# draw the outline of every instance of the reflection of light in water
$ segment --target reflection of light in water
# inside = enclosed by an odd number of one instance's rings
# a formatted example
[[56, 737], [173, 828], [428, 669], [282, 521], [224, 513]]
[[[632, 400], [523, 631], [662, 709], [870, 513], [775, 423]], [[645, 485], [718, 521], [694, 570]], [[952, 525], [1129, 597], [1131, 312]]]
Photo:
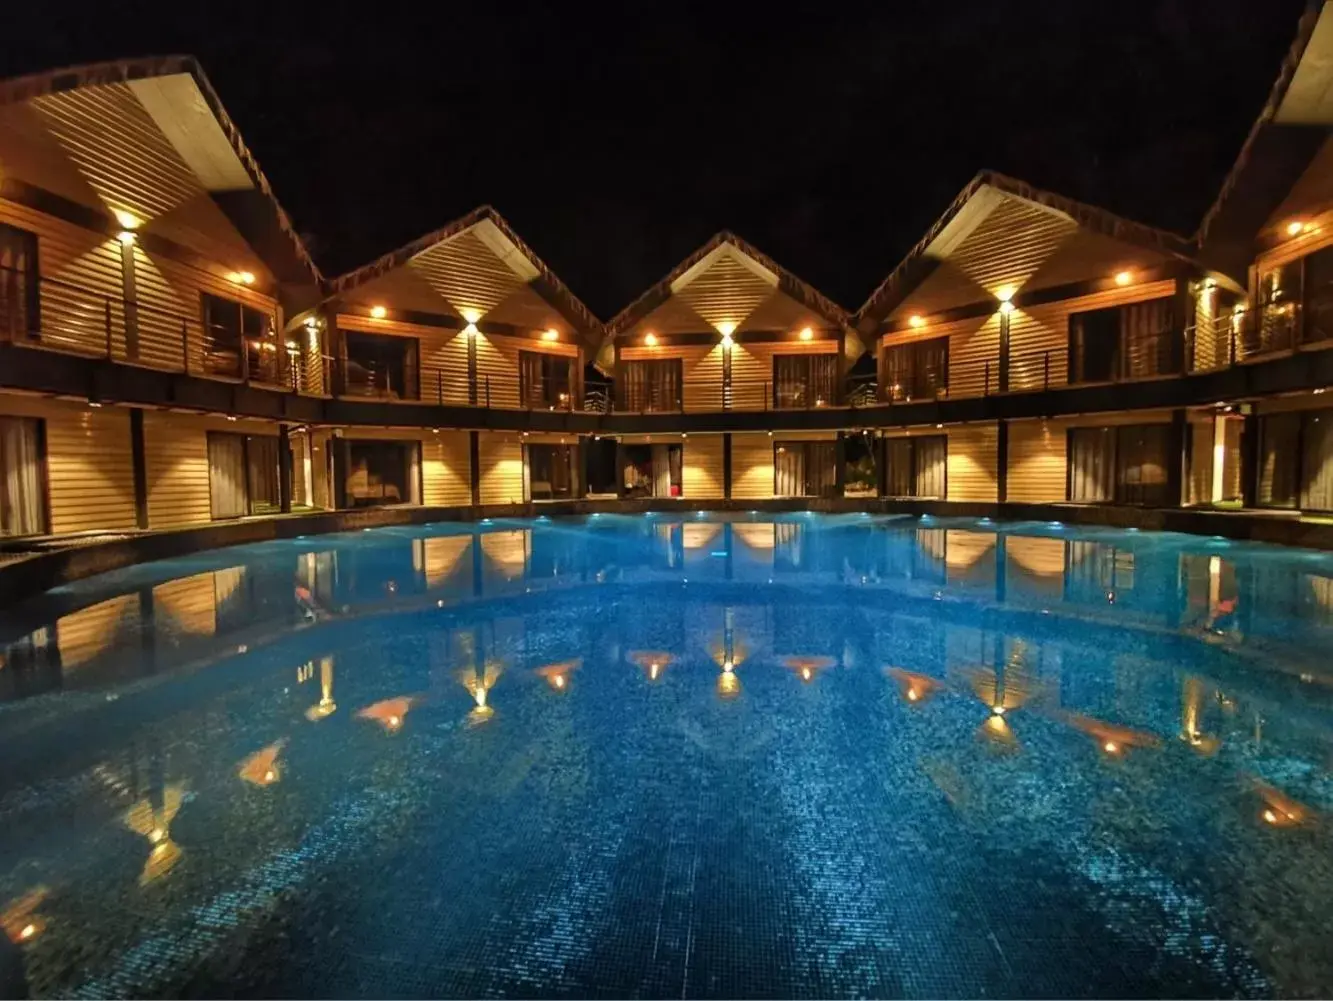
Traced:
[[817, 672], [833, 667], [835, 663], [834, 659], [824, 656], [792, 656], [784, 659], [785, 666], [797, 673], [803, 682], [809, 682], [813, 680]]
[[11, 941], [17, 944], [31, 940], [41, 934], [46, 929], [46, 921], [35, 912], [49, 892], [45, 886], [38, 886], [8, 904], [0, 913], [0, 927]]
[[278, 782], [281, 774], [278, 764], [278, 757], [286, 742], [284, 738], [261, 749], [243, 760], [238, 770], [238, 775], [242, 780], [255, 785], [264, 786]]
[[1017, 745], [1017, 739], [1008, 723], [1001, 714], [993, 714], [988, 716], [979, 729], [980, 735], [997, 744], [1004, 747], [1012, 747]]
[[311, 721], [316, 721], [326, 718], [336, 710], [336, 705], [333, 699], [333, 673], [334, 661], [332, 657], [323, 657], [320, 662], [321, 696], [319, 702], [305, 711], [306, 718]]
[[394, 732], [401, 728], [405, 717], [415, 702], [411, 697], [396, 697], [374, 703], [356, 712], [357, 718], [370, 720], [376, 722], [389, 732]]
[[581, 657], [571, 660], [549, 664], [539, 668], [535, 672], [538, 676], [543, 677], [554, 690], [563, 691], [568, 687], [572, 673], [580, 668], [582, 664]]
[[183, 783], [172, 783], [163, 788], [160, 806], [156, 805], [147, 798], [140, 800], [130, 807], [124, 818], [124, 823], [129, 829], [146, 838], [152, 847], [141, 871], [139, 884], [146, 885], [168, 874], [180, 860], [184, 851], [170, 838], [170, 827], [183, 802], [185, 787]]
[[1203, 754], [1210, 755], [1216, 751], [1220, 745], [1219, 739], [1205, 735], [1202, 731], [1201, 715], [1205, 697], [1205, 684], [1200, 678], [1190, 675], [1185, 678], [1182, 687], [1182, 724], [1181, 739], [1186, 743]]
[[886, 675], [899, 683], [901, 693], [906, 700], [913, 703], [920, 703], [930, 697], [940, 686], [940, 682], [930, 676], [893, 667], [887, 667], [883, 670]]
[[482, 722], [494, 715], [494, 709], [489, 703], [489, 691], [493, 688], [503, 671], [502, 663], [494, 660], [487, 660], [483, 668], [467, 667], [459, 670], [457, 674], [458, 681], [468, 692], [475, 705], [469, 712], [469, 718], [474, 722]]
[[1309, 807], [1289, 796], [1274, 786], [1255, 777], [1252, 781], [1257, 792], [1266, 806], [1261, 815], [1264, 821], [1271, 826], [1282, 828], [1300, 825], [1310, 818], [1312, 812]]
[[719, 694], [724, 698], [734, 697], [740, 691], [740, 684], [738, 676], [731, 669], [725, 669], [718, 677], [718, 681], [717, 685]]
[[1076, 713], [1059, 710], [1053, 710], [1050, 715], [1054, 718], [1091, 737], [1103, 752], [1109, 755], [1119, 755], [1129, 749], [1158, 746], [1161, 740], [1156, 734], [1110, 723], [1102, 720]]
[[686, 550], [695, 550], [705, 548], [709, 546], [722, 529], [722, 525], [715, 523], [692, 523], [682, 525], [682, 547]]
[[630, 651], [627, 655], [628, 659], [644, 671], [650, 681], [657, 681], [673, 659], [673, 655], [665, 651]]

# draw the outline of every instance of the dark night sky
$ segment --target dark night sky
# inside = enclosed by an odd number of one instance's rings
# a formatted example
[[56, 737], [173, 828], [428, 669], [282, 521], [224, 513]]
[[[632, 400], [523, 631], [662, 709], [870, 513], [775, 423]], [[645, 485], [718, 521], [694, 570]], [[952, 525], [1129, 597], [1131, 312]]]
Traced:
[[855, 310], [979, 168], [988, 167], [1157, 225], [1192, 234], [1265, 99], [1304, 7], [1304, 0], [1158, 0], [1015, 0], [737, 5], [638, 2], [612, 10], [572, 3], [528, 8], [518, 2], [485, 5], [364, 3], [343, 12], [333, 3], [306, 10], [283, 2], [66, 5], [54, 0], [9, 10], [0, 76], [120, 56], [188, 52], [197, 55], [325, 274], [337, 275], [489, 201], [596, 312], [607, 319], [718, 229], [732, 228], [848, 308]]

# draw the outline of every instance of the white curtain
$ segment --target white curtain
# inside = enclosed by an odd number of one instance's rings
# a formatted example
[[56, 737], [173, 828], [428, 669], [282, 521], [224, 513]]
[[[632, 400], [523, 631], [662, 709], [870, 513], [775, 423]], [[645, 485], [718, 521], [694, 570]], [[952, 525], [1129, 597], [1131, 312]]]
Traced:
[[670, 455], [668, 444], [653, 444], [651, 448], [651, 458], [653, 483], [652, 496], [657, 497], [671, 497]]
[[801, 442], [775, 444], [775, 497], [790, 497], [805, 496], [806, 490], [805, 450]]
[[22, 418], [0, 418], [0, 524], [0, 535], [13, 536], [40, 534], [45, 530], [44, 503], [42, 484], [38, 420]]
[[247, 513], [246, 468], [243, 435], [220, 433], [210, 433], [208, 437], [208, 453], [211, 514], [214, 519], [241, 517]]

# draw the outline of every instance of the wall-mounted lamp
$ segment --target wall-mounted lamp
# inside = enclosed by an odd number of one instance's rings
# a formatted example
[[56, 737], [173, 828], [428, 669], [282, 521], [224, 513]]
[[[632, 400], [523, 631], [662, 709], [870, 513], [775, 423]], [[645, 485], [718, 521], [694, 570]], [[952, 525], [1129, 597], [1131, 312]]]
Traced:
[[1011, 314], [1015, 308], [1013, 304], [1010, 300], [1006, 299], [1000, 302], [999, 307], [999, 312], [1006, 315]]
[[1127, 286], [1132, 282], [1133, 278], [1132, 272], [1126, 270], [1115, 273], [1114, 280], [1115, 284], [1122, 287]]
[[802, 341], [811, 341], [813, 338], [813, 330], [809, 327], [805, 327], [800, 331], [799, 336]]
[[658, 338], [654, 333], [648, 332], [644, 337], [644, 345], [651, 347], [658, 345]]
[[910, 327], [914, 329], [918, 329], [925, 326], [925, 320], [919, 315], [914, 314], [909, 317], [908, 323]]
[[558, 331], [554, 329], [548, 329], [542, 333], [541, 337], [543, 341], [552, 342], [558, 341], [559, 337]]
[[382, 305], [376, 305], [371, 308], [370, 313], [371, 317], [378, 319], [384, 319], [387, 315], [387, 309]]

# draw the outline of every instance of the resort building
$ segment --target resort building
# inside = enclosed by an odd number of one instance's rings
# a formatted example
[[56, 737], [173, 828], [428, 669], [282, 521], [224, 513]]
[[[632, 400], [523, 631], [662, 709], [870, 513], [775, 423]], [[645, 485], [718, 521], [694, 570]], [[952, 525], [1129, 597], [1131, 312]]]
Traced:
[[405, 506], [475, 515], [553, 501], [749, 507], [758, 502], [1003, 513], [999, 504], [1333, 510], [1333, 308], [1333, 105], [1327, 98], [1333, 14], [1308, 14], [1270, 96], [1218, 198], [1194, 238], [1167, 233], [990, 171], [976, 176], [854, 315], [737, 236], [722, 231], [607, 323], [594, 316], [493, 208], [483, 207], [339, 279], [322, 276], [198, 65], [186, 58], [124, 60], [0, 83], [0, 535], [20, 539], [189, 527], [284, 512]]

